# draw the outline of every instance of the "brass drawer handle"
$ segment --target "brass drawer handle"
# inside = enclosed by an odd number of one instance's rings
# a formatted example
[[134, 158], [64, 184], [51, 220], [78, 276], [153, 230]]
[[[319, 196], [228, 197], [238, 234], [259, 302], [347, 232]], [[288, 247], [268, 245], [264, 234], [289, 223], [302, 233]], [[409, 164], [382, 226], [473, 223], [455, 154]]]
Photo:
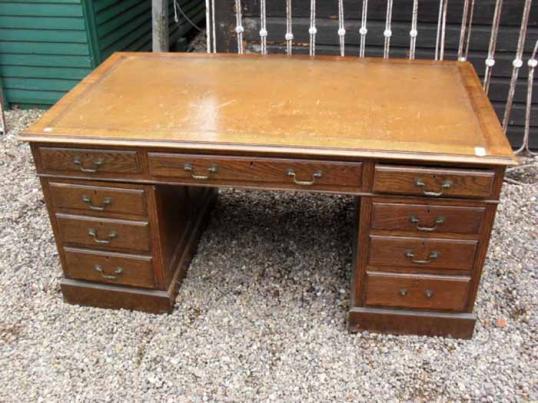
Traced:
[[123, 269], [122, 267], [118, 267], [114, 270], [113, 274], [106, 274], [104, 270], [101, 265], [96, 264], [93, 269], [99, 273], [100, 273], [101, 277], [108, 280], [116, 280], [120, 274], [121, 275], [123, 273]]
[[426, 289], [424, 293], [425, 293], [426, 298], [431, 299], [433, 297], [434, 293], [432, 289]]
[[100, 239], [97, 234], [97, 230], [94, 228], [90, 228], [88, 231], [88, 235], [93, 238], [96, 243], [103, 244], [109, 244], [115, 238], [117, 238], [117, 232], [113, 230], [109, 232], [109, 233], [107, 237], [109, 239]]
[[410, 258], [412, 263], [419, 264], [427, 264], [431, 263], [440, 256], [440, 252], [436, 251], [433, 251], [429, 253], [428, 258], [423, 260], [419, 259], [415, 259], [415, 255], [413, 251], [409, 250], [408, 250], [404, 252], [405, 257]]
[[441, 191], [437, 192], [425, 190], [426, 183], [421, 179], [416, 177], [415, 181], [415, 185], [418, 187], [423, 188], [422, 193], [427, 196], [439, 197], [443, 195], [443, 190], [446, 190], [451, 188], [453, 184], [452, 180], [445, 179], [441, 185]]
[[400, 288], [399, 293], [402, 297], [407, 295], [408, 294], [408, 290], [405, 288]]
[[92, 162], [93, 167], [92, 168], [88, 168], [84, 167], [79, 156], [78, 158], [78, 156], [73, 159], [73, 164], [77, 165], [78, 166], [80, 171], [86, 173], [95, 173], [97, 172], [99, 167], [103, 165], [104, 161], [101, 157], [93, 161]]
[[112, 202], [112, 198], [110, 197], [105, 197], [103, 200], [101, 205], [97, 205], [93, 204], [91, 197], [86, 195], [82, 195], [82, 200], [91, 210], [100, 211], [104, 211], [106, 207], [110, 205]]
[[423, 226], [420, 225], [420, 221], [418, 217], [414, 215], [410, 215], [409, 220], [410, 222], [416, 225], [416, 229], [419, 231], [427, 232], [431, 232], [436, 230], [438, 225], [439, 225], [443, 224], [446, 220], [445, 216], [440, 216], [436, 217], [434, 221], [434, 225], [429, 227]]
[[290, 168], [287, 172], [287, 175], [292, 177], [295, 184], [303, 186], [311, 186], [315, 184], [316, 183], [316, 179], [318, 179], [322, 177], [322, 172], [320, 171], [316, 171], [312, 176], [312, 180], [309, 181], [299, 180], [296, 178], [296, 174], [294, 170]]
[[191, 177], [196, 180], [206, 180], [210, 179], [211, 174], [216, 174], [218, 171], [218, 166], [215, 164], [212, 165], [207, 169], [208, 173], [207, 175], [199, 175], [195, 173], [193, 165], [191, 163], [187, 163], [185, 164], [184, 165], [184, 170], [191, 173]]

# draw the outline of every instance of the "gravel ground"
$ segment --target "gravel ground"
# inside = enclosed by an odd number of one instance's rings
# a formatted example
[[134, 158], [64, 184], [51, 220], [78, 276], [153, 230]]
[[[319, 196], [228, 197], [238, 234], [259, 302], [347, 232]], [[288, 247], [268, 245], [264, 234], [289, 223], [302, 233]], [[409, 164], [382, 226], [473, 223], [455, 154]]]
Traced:
[[71, 306], [63, 303], [58, 284], [61, 272], [45, 206], [27, 145], [16, 142], [14, 135], [40, 115], [39, 111], [11, 111], [7, 113], [10, 134], [0, 139], [0, 245], [0, 401], [63, 401], [68, 400], [137, 401], [313, 401], [396, 400], [538, 400], [537, 271], [538, 251], [536, 175], [517, 175], [529, 184], [505, 185], [476, 308], [479, 319], [474, 338], [469, 341], [411, 336], [401, 337], [363, 333], [354, 335], [347, 333], [344, 319], [348, 308], [351, 259], [352, 200], [348, 197], [230, 190], [223, 191], [179, 295], [172, 315], [157, 315]]

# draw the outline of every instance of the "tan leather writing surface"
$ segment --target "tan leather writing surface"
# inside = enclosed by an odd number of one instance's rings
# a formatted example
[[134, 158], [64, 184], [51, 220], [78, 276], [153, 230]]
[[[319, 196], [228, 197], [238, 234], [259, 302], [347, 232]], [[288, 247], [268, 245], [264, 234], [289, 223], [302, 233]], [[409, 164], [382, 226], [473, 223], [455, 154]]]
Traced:
[[471, 66], [467, 63], [393, 60], [387, 61], [370, 59], [321, 57], [315, 58], [274, 56], [270, 57], [221, 55], [124, 53], [115, 55], [93, 73], [22, 136], [34, 141], [54, 141], [111, 143], [117, 142], [182, 148], [186, 144], [203, 144], [227, 150], [262, 147], [298, 150], [307, 154], [311, 151], [327, 150], [344, 151], [350, 156], [381, 153], [385, 157], [397, 157], [407, 153], [423, 154], [425, 160], [430, 155], [460, 156], [481, 162], [494, 158], [496, 163], [512, 163], [512, 152], [489, 103]]

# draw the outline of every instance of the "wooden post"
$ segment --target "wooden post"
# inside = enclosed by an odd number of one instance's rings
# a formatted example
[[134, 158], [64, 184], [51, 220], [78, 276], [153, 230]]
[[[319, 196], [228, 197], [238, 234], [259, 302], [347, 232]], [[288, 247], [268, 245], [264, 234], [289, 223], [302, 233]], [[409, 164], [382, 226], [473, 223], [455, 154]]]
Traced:
[[1, 76], [0, 78], [0, 134], [7, 134], [7, 125], [5, 117], [4, 110], [5, 100], [3, 94], [2, 83]]
[[169, 47], [168, 10], [168, 0], [152, 0], [152, 46], [153, 52], [165, 52], [169, 51]]

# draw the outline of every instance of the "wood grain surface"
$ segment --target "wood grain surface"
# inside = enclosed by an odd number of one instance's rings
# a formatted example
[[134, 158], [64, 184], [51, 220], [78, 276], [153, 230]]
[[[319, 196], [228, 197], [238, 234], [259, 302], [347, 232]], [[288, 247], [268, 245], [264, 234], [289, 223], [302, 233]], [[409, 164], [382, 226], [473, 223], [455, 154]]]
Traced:
[[465, 206], [456, 206], [437, 204], [426, 204], [398, 202], [387, 203], [374, 201], [372, 209], [372, 224], [371, 228], [375, 230], [398, 231], [406, 231], [417, 235], [446, 233], [463, 234], [479, 234], [483, 221], [485, 213], [485, 207]]
[[153, 266], [151, 256], [134, 255], [72, 248], [64, 248], [65, 259], [66, 263], [64, 270], [68, 278], [113, 284], [149, 288], [154, 288], [155, 285], [153, 271]]
[[[150, 251], [151, 247], [149, 225], [147, 221], [131, 221], [115, 219], [79, 216], [57, 213], [56, 217], [58, 224], [59, 231], [62, 242], [69, 245], [78, 245], [98, 249], [141, 252], [146, 252]], [[90, 235], [90, 230], [95, 230], [95, 236]]]
[[[370, 235], [370, 247], [368, 264], [372, 266], [386, 266], [453, 269], [453, 270], [468, 271], [472, 270], [478, 241], [472, 240], [439, 239], [431, 238], [399, 237], [389, 237], [374, 235]], [[407, 256], [408, 252], [414, 256]], [[437, 257], [433, 257], [432, 254], [437, 254]]]
[[145, 216], [147, 212], [145, 197], [143, 188], [114, 187], [109, 184], [102, 186], [91, 185], [79, 183], [49, 182], [48, 186], [50, 187], [53, 206], [57, 209], [77, 210], [86, 214], [98, 214], [100, 213]]
[[[438, 197], [467, 197], [486, 198], [493, 195], [495, 172], [488, 170], [475, 170], [432, 168], [376, 164], [373, 187], [374, 192], [418, 195]], [[444, 187], [445, 183], [449, 183], [449, 187]], [[423, 185], [418, 185], [419, 180]]]
[[460, 311], [465, 308], [468, 294], [470, 277], [446, 277], [426, 275], [423, 276], [408, 274], [367, 273], [366, 305], [373, 306], [380, 306], [454, 311]]

